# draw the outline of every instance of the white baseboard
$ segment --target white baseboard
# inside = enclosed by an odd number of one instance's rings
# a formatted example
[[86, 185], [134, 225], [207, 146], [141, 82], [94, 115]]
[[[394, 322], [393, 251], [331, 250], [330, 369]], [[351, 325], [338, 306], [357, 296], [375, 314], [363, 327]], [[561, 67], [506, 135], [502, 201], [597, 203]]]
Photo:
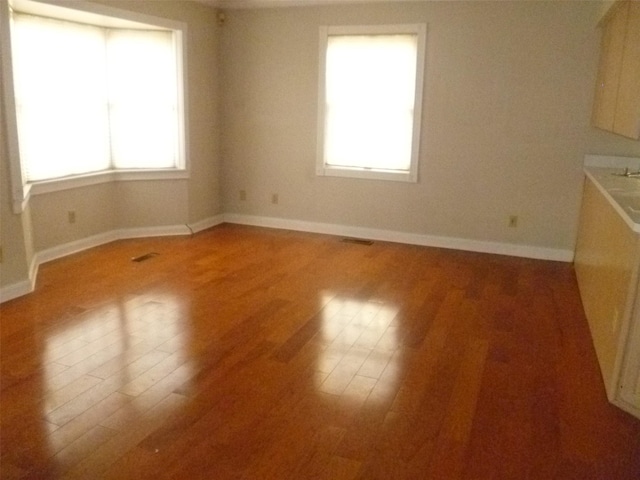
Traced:
[[118, 240], [149, 237], [168, 236], [190, 235], [193, 231], [186, 225], [170, 225], [168, 226], [161, 226], [134, 228], [114, 230], [57, 246], [52, 248], [41, 251], [36, 254], [37, 263], [40, 264], [102, 245]]
[[233, 214], [221, 214], [187, 225], [179, 225], [123, 229], [116, 230], [89, 237], [37, 252], [30, 267], [30, 279], [0, 288], [0, 303], [7, 301], [32, 292], [34, 288], [39, 265], [60, 258], [121, 239], [161, 236], [187, 235], [208, 229], [224, 222], [247, 225], [350, 237], [409, 244], [529, 258], [567, 262], [573, 261], [574, 251], [505, 243], [483, 241], [410, 233], [361, 227], [268, 217]]
[[34, 290], [29, 280], [25, 280], [20, 282], [13, 284], [0, 288], [0, 303], [2, 303], [19, 297], [30, 293]]
[[224, 217], [223, 213], [218, 215], [214, 216], [188, 225], [189, 228], [195, 233], [205, 230], [224, 223]]
[[187, 225], [175, 225], [171, 226], [166, 226], [148, 227], [124, 229], [115, 231], [118, 240], [127, 239], [164, 236], [172, 236], [189, 235], [192, 233]]
[[118, 240], [119, 238], [119, 231], [112, 231], [100, 234], [74, 241], [44, 250], [37, 252], [35, 258], [38, 265], [86, 250], [92, 248]]
[[30, 293], [34, 290], [39, 265], [34, 257], [31, 262], [29, 270], [29, 279], [0, 288], [0, 304]]
[[[194, 229], [186, 225], [172, 225], [168, 226], [149, 227], [114, 230], [78, 240], [37, 252], [34, 256], [30, 268], [29, 279], [0, 288], [0, 303], [31, 293], [34, 289], [39, 265], [60, 258], [121, 239], [163, 236], [190, 235]], [[208, 219], [197, 224], [209, 224], [212, 220]]]
[[572, 262], [574, 255], [573, 250], [557, 249], [506, 243], [484, 241], [410, 233], [395, 231], [312, 222], [269, 217], [254, 216], [235, 214], [225, 214], [225, 222], [239, 224], [334, 235], [416, 245], [469, 251], [493, 254], [566, 262]]

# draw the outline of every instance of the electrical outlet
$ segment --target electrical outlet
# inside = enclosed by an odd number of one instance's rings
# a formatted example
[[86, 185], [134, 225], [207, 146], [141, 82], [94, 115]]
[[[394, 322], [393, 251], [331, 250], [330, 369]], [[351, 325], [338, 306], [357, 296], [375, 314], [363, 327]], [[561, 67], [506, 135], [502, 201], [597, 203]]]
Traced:
[[68, 221], [70, 224], [74, 224], [76, 221], [76, 212], [74, 211], [68, 211]]
[[240, 201], [246, 201], [247, 197], [246, 190], [240, 190], [239, 193], [239, 197]]
[[510, 215], [508, 221], [508, 226], [511, 228], [517, 228], [518, 224], [518, 216], [514, 215]]
[[277, 193], [273, 193], [271, 197], [271, 203], [274, 204], [278, 204], [279, 202], [279, 195]]

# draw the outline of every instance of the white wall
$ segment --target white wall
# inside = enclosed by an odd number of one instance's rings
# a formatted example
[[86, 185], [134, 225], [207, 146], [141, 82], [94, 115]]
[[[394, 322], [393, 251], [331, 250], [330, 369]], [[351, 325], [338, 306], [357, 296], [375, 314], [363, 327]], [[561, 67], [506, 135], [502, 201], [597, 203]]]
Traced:
[[[464, 2], [456, 1], [227, 11], [227, 21], [222, 30], [224, 199], [225, 212], [346, 225], [502, 244], [524, 245], [572, 251], [575, 241], [582, 184], [581, 164], [585, 153], [602, 150], [640, 156], [640, 144], [590, 129], [589, 122], [600, 36], [595, 26], [602, 10], [598, 2]], [[318, 26], [325, 24], [397, 23], [401, 22], [423, 22], [428, 24], [426, 83], [419, 182], [413, 184], [315, 176], [318, 49]], [[519, 215], [519, 226], [515, 229], [507, 227], [508, 215]], [[278, 192], [280, 204], [271, 205], [270, 194]], [[239, 190], [247, 191], [247, 201], [239, 201]]]

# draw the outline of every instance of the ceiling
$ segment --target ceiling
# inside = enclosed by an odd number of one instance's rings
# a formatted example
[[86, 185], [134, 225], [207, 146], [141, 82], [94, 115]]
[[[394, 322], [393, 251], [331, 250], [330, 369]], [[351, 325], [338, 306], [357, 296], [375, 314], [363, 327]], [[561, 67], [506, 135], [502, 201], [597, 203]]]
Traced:
[[[200, 3], [211, 6], [226, 9], [259, 8], [296, 6], [330, 5], [347, 4], [380, 3], [415, 2], [428, 2], [441, 1], [454, 2], [459, 0], [194, 0]], [[522, 2], [531, 1], [546, 1], [544, 0], [492, 0], [505, 2], [512, 1], [518, 1]], [[591, 0], [597, 1], [614, 3], [612, 0]], [[566, 0], [568, 1], [579, 2], [585, 0]], [[488, 1], [486, 0], [468, 0], [471, 1]]]
[[[197, 1], [211, 6], [229, 9], [240, 8], [262, 8], [273, 7], [296, 6], [324, 5], [335, 4], [354, 4], [361, 3], [382, 2], [393, 3], [407, 0], [197, 0]], [[428, 0], [412, 0], [415, 1], [430, 1]]]

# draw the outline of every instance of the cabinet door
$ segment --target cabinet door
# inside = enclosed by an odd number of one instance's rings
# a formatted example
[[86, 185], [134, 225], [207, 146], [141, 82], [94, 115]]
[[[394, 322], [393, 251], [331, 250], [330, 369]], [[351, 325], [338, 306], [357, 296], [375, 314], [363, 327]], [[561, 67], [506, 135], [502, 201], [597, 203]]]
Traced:
[[640, 418], [640, 296], [638, 296], [638, 288], [636, 288], [636, 301], [634, 313], [632, 317], [629, 333], [626, 345], [620, 390], [621, 399], [627, 404], [622, 406], [630, 413]]
[[640, 139], [640, 2], [634, 1], [629, 4], [625, 43], [620, 74], [613, 132], [636, 139]]
[[580, 214], [580, 222], [574, 264], [580, 293], [608, 397], [612, 401], [616, 398], [621, 356], [620, 339], [623, 325], [628, 317], [629, 293], [634, 280], [635, 266], [639, 260], [638, 255], [638, 236], [628, 226], [592, 181], [587, 179], [585, 183], [583, 201]]
[[621, 70], [627, 24], [627, 20], [629, 8], [629, 2], [625, 1], [613, 6], [613, 10], [603, 27], [599, 68], [592, 117], [593, 126], [609, 131], [613, 131]]

